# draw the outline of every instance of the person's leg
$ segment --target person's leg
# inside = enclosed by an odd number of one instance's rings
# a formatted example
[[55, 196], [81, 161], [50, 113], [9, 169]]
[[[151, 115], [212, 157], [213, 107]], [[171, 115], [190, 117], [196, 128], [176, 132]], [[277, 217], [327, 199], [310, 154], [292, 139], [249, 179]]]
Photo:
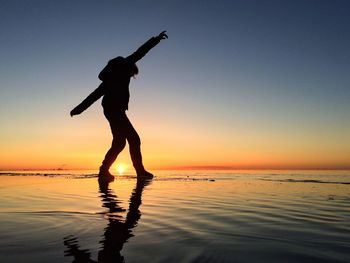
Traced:
[[111, 129], [113, 137], [113, 139], [111, 147], [107, 152], [100, 168], [100, 174], [109, 174], [109, 169], [116, 159], [119, 154], [124, 148], [126, 144], [125, 123], [125, 117], [120, 114], [116, 114], [111, 116], [110, 115], [106, 115], [107, 118], [110, 124]]
[[111, 147], [107, 152], [100, 168], [101, 173], [102, 172], [106, 172], [107, 173], [109, 169], [116, 159], [119, 154], [124, 148], [126, 144], [126, 139], [124, 138], [114, 138], [112, 142], [112, 146]]
[[127, 129], [126, 134], [126, 138], [129, 144], [129, 148], [130, 154], [133, 164], [134, 167], [138, 176], [153, 176], [148, 172], [146, 171], [143, 165], [142, 159], [141, 148], [141, 141], [139, 136], [137, 132], [134, 128], [129, 119], [126, 116], [126, 120], [125, 127]]

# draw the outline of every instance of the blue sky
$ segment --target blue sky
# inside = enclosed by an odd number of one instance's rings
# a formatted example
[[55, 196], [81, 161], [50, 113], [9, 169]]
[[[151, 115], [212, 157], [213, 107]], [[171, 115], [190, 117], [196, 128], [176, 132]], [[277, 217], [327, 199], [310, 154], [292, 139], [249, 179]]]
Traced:
[[[350, 147], [348, 136], [350, 129], [350, 64], [350, 3], [346, 1], [146, 1], [15, 1], [1, 1], [0, 20], [0, 58], [0, 119], [3, 124], [0, 139], [3, 149], [14, 149], [17, 144], [29, 147], [35, 140], [42, 143], [42, 151], [61, 136], [84, 137], [83, 144], [101, 140], [108, 145], [108, 126], [101, 113], [100, 102], [73, 121], [67, 116], [70, 110], [99, 85], [97, 75], [109, 59], [119, 55], [127, 56], [150, 37], [164, 30], [168, 31], [169, 39], [162, 42], [139, 63], [140, 74], [131, 84], [131, 98], [129, 115], [144, 132], [142, 138], [154, 145], [158, 137], [166, 147], [148, 149], [154, 156], [167, 155], [169, 161], [176, 155], [176, 164], [180, 165], [190, 158], [194, 164], [232, 165], [249, 162], [240, 159], [238, 151], [255, 153], [256, 157], [270, 155], [268, 148], [275, 149], [274, 156], [298, 155], [299, 150], [310, 164], [320, 162], [322, 158], [313, 160], [316, 151], [325, 158], [339, 156], [332, 164], [349, 165]], [[220, 154], [215, 158], [193, 157], [205, 151]], [[107, 145], [86, 148], [100, 156]], [[57, 163], [74, 163], [70, 158], [55, 156]], [[69, 145], [70, 152], [80, 148], [81, 144]], [[181, 157], [181, 150], [189, 154]], [[246, 147], [241, 140], [247, 140]]]

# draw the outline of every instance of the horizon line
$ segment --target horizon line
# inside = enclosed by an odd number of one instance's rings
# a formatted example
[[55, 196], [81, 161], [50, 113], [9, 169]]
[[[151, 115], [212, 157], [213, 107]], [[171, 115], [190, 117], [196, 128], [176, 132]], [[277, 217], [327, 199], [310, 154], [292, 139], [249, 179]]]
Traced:
[[[295, 166], [244, 166], [238, 167], [240, 166], [210, 165], [192, 165], [188, 166], [176, 166], [154, 167], [150, 167], [150, 170], [340, 170], [338, 171], [345, 170], [350, 170], [350, 166], [346, 165], [332, 166], [323, 166], [325, 167], [317, 166], [299, 166], [301, 167]], [[6, 168], [0, 168], [0, 171], [67, 171], [88, 170], [98, 170], [98, 168], [78, 168], [73, 168]]]

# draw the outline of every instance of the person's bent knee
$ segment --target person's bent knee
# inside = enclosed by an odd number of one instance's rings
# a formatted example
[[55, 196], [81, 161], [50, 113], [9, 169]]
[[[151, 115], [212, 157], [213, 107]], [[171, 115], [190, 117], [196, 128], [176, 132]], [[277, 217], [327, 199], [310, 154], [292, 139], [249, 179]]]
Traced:
[[117, 149], [124, 149], [124, 148], [126, 145], [126, 139], [113, 139], [112, 144], [112, 148]]

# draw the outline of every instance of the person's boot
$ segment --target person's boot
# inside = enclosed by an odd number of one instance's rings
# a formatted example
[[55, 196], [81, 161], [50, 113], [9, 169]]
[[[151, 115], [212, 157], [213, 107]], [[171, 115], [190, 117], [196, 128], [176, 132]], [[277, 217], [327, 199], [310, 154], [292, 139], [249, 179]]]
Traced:
[[142, 170], [135, 171], [137, 172], [137, 177], [140, 178], [145, 178], [150, 179], [154, 177], [154, 175], [153, 174], [149, 172], [144, 169]]
[[99, 180], [108, 181], [114, 181], [114, 176], [110, 173], [108, 168], [107, 168], [102, 165], [99, 170], [98, 178]]

